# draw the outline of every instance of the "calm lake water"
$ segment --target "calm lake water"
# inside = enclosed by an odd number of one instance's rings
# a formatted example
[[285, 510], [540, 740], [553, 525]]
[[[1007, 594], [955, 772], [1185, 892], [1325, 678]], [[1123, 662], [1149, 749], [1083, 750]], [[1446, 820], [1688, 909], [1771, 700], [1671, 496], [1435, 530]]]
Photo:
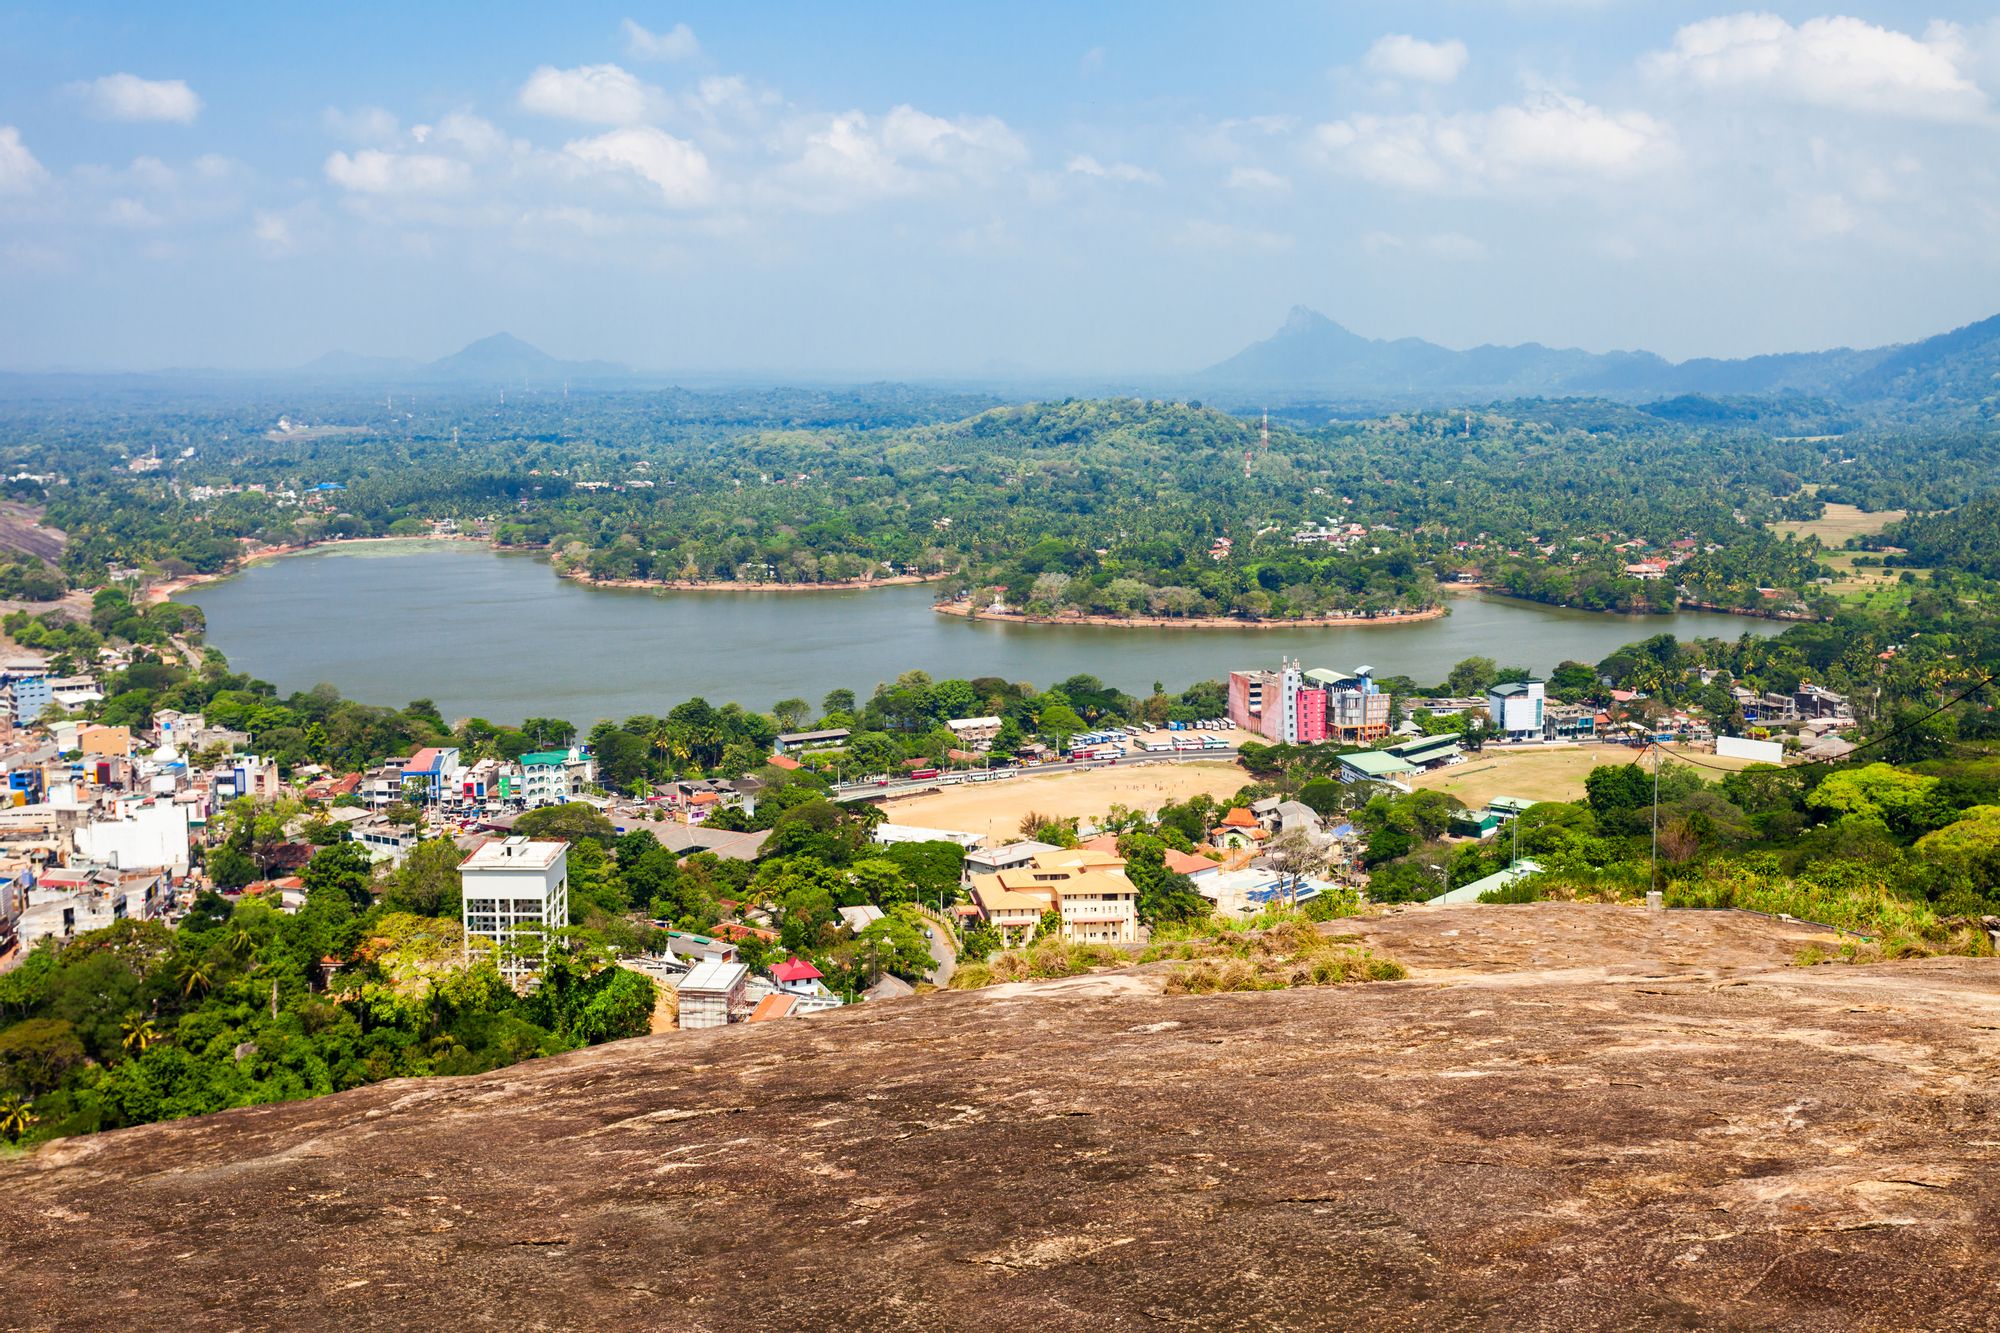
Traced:
[[1565, 658], [1595, 663], [1623, 644], [1666, 631], [1685, 638], [1776, 634], [1782, 623], [1704, 613], [1618, 618], [1482, 596], [1453, 599], [1447, 618], [1404, 625], [1264, 631], [1189, 631], [971, 623], [931, 612], [932, 590], [922, 586], [816, 593], [667, 592], [587, 588], [558, 578], [544, 561], [470, 545], [412, 542], [328, 547], [256, 564], [237, 576], [181, 594], [206, 613], [209, 639], [234, 665], [289, 692], [324, 682], [361, 701], [395, 705], [430, 697], [448, 718], [558, 716], [586, 726], [601, 718], [660, 712], [693, 695], [762, 709], [790, 695], [816, 701], [836, 686], [862, 694], [914, 667], [938, 677], [998, 676], [1045, 686], [1082, 672], [1137, 693], [1159, 680], [1174, 690], [1240, 667], [1274, 665], [1282, 653], [1314, 666], [1359, 667], [1435, 682], [1462, 658], [1478, 654], [1545, 673]]

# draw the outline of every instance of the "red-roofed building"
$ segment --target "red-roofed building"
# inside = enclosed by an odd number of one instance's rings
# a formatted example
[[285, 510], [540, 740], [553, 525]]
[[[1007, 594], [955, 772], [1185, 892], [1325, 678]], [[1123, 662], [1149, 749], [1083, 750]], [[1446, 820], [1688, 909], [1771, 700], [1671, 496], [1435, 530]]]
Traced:
[[832, 992], [824, 985], [822, 972], [809, 963], [792, 956], [772, 969], [772, 976], [782, 991], [794, 995], [819, 996], [831, 996]]
[[747, 1021], [753, 1023], [798, 1016], [798, 996], [781, 992], [765, 996], [753, 1009]]
[[[772, 767], [788, 771], [795, 771], [801, 768], [801, 763], [787, 755], [773, 755], [766, 762]], [[755, 1018], [753, 1013], [753, 1022]]]

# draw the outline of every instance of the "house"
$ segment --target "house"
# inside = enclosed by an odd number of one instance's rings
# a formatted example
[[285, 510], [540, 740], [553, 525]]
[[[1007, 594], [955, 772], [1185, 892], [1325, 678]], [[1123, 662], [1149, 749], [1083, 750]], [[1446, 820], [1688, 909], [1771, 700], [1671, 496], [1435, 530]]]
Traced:
[[792, 755], [820, 750], [839, 748], [845, 745], [851, 736], [850, 730], [843, 727], [810, 731], [780, 733], [774, 741], [774, 755]]
[[518, 985], [536, 969], [540, 951], [531, 942], [569, 924], [567, 868], [567, 843], [514, 836], [483, 844], [459, 865], [467, 958], [474, 936], [500, 945], [499, 965], [502, 975]]
[[780, 991], [797, 996], [820, 998], [831, 997], [833, 993], [825, 986], [822, 973], [810, 963], [800, 959], [794, 955], [771, 969], [771, 975]]
[[1493, 686], [1487, 691], [1487, 711], [1491, 727], [1508, 741], [1539, 741], [1543, 738], [1546, 700], [1544, 680], [1532, 680], [1500, 683]]
[[986, 752], [990, 749], [1002, 726], [1002, 718], [989, 716], [973, 718], [948, 720], [945, 725], [952, 732], [957, 743], [976, 752]]
[[460, 768], [459, 750], [454, 747], [425, 747], [412, 756], [402, 771], [404, 790], [417, 796], [426, 804], [435, 806], [443, 801], [447, 794], [455, 794], [455, 780]]
[[885, 914], [881, 908], [873, 905], [861, 905], [838, 908], [838, 914], [851, 934], [858, 935], [875, 922], [885, 918]]
[[963, 869], [963, 882], [969, 885], [975, 876], [996, 874], [1001, 871], [1027, 866], [1039, 854], [1062, 850], [1054, 845], [1034, 840], [1024, 840], [1002, 846], [968, 851], [965, 855]]
[[746, 994], [749, 971], [744, 963], [709, 960], [696, 965], [676, 986], [680, 1028], [690, 1030], [719, 1027], [746, 1020], [753, 1011]]
[[1243, 807], [1231, 808], [1210, 834], [1209, 841], [1212, 846], [1227, 850], [1241, 850], [1255, 845], [1269, 836], [1251, 811]]
[[797, 1006], [799, 997], [783, 992], [774, 992], [759, 999], [745, 1021], [755, 1023], [790, 1017], [803, 1017]]
[[1034, 855], [1027, 864], [993, 873], [972, 875], [971, 906], [1010, 943], [1029, 937], [1043, 916], [1052, 911], [1059, 914], [1063, 938], [1076, 942], [1127, 943], [1138, 940], [1137, 889], [1127, 877], [1123, 858], [1097, 849], [1055, 849]]
[[738, 950], [733, 943], [711, 936], [669, 929], [666, 933], [665, 953], [668, 960], [692, 967], [711, 960], [730, 962], [738, 961]]
[[372, 815], [348, 822], [348, 838], [363, 845], [374, 863], [389, 862], [399, 864], [422, 837], [416, 826], [392, 823], [386, 816]]
[[915, 994], [915, 988], [907, 982], [889, 973], [885, 973], [860, 993], [865, 1001], [876, 1001], [909, 997]]
[[1318, 832], [1320, 825], [1318, 813], [1301, 801], [1271, 796], [1255, 802], [1249, 807], [1259, 826], [1273, 835], [1301, 828], [1309, 832]]
[[571, 762], [578, 753], [574, 750], [551, 750], [525, 753], [519, 757], [520, 780], [518, 790], [512, 794], [529, 808], [567, 803], [572, 799]]

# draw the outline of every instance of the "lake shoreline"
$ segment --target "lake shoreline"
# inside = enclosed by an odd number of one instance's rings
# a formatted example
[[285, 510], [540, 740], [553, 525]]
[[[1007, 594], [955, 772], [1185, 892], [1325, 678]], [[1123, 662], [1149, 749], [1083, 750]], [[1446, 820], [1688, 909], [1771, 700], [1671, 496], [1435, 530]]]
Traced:
[[645, 579], [609, 579], [593, 577], [584, 572], [561, 572], [560, 576], [583, 586], [602, 589], [671, 591], [676, 592], [762, 592], [797, 593], [850, 591], [938, 582], [950, 578], [950, 574], [895, 575], [878, 578], [810, 583], [790, 582], [749, 582], [737, 580], [700, 581]]
[[1042, 616], [977, 608], [968, 602], [943, 602], [932, 605], [933, 612], [974, 622], [983, 621], [1021, 624], [1141, 629], [1206, 630], [1262, 630], [1381, 627], [1416, 623], [1438, 619], [1449, 613], [1443, 605], [1416, 612], [1398, 613], [1371, 617], [1354, 616], [1253, 620], [1224, 617], [1119, 617], [1088, 615], [1068, 616]]

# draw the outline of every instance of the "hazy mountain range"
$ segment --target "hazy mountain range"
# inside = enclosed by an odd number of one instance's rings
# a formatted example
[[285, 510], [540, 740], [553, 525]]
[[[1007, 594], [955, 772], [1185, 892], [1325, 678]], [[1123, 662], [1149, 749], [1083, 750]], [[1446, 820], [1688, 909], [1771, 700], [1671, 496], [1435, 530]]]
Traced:
[[1727, 360], [1704, 358], [1675, 363], [1644, 350], [1598, 353], [1528, 344], [1455, 350], [1417, 338], [1387, 340], [1362, 337], [1307, 307], [1295, 307], [1275, 334], [1194, 377], [1214, 389], [1353, 400], [1474, 400], [1542, 396], [1590, 396], [1637, 399], [1693, 394], [1719, 396], [1801, 394], [1849, 402], [1956, 403], [1991, 410], [2000, 394], [2000, 315], [1920, 342], [1859, 350], [1845, 348]]
[[527, 384], [544, 387], [567, 381], [617, 380], [633, 377], [632, 369], [605, 361], [563, 361], [505, 331], [474, 342], [457, 352], [427, 363], [408, 358], [368, 356], [341, 350], [332, 351], [299, 368], [301, 374], [315, 378], [390, 380], [426, 383], [481, 384]]

